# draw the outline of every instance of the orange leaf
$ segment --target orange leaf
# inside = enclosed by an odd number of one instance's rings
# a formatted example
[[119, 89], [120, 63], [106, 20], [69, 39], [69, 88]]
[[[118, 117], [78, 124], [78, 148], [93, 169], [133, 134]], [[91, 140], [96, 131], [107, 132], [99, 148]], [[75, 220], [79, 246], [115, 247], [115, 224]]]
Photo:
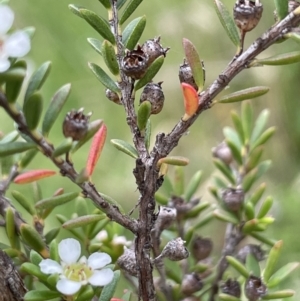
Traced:
[[49, 177], [55, 174], [56, 174], [56, 172], [51, 170], [34, 170], [26, 172], [25, 172], [19, 175], [14, 179], [14, 183], [19, 184], [24, 184], [33, 182], [44, 178]]
[[198, 95], [196, 90], [190, 85], [186, 83], [181, 83], [184, 99], [185, 114], [182, 119], [182, 120], [186, 121], [187, 120], [193, 115], [195, 114], [198, 108], [199, 104]]
[[91, 176], [93, 172], [99, 158], [101, 154], [105, 141], [107, 133], [107, 127], [103, 124], [95, 135], [93, 139], [92, 143], [88, 157], [86, 168], [88, 175]]

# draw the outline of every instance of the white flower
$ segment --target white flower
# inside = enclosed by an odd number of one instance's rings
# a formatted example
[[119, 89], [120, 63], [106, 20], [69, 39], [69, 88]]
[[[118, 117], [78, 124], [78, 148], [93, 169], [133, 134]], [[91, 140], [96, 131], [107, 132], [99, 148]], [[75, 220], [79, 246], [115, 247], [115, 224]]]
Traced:
[[28, 35], [23, 31], [17, 31], [9, 35], [7, 33], [11, 27], [13, 23], [14, 17], [14, 12], [6, 5], [0, 5], [0, 72], [6, 71], [10, 66], [9, 56], [14, 58], [21, 57], [25, 55], [29, 52], [30, 48], [30, 40]]
[[99, 252], [91, 254], [88, 259], [84, 256], [78, 261], [81, 251], [80, 243], [76, 239], [69, 238], [61, 241], [58, 246], [58, 252], [61, 260], [61, 264], [53, 260], [49, 259], [42, 260], [39, 265], [41, 270], [44, 274], [60, 274], [60, 279], [56, 285], [57, 290], [65, 295], [72, 295], [76, 293], [80, 290], [81, 286], [89, 283], [94, 286], [104, 286], [112, 281], [114, 274], [112, 270], [108, 268], [102, 269], [105, 266], [111, 262], [111, 258], [108, 254]]

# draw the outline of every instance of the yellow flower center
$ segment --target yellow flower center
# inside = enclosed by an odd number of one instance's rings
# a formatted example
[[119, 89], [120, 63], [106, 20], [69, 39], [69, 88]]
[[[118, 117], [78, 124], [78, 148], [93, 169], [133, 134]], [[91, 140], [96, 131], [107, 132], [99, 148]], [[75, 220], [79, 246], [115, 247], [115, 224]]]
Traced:
[[72, 281], [79, 282], [87, 282], [87, 281], [93, 274], [93, 270], [84, 263], [73, 263], [75, 264], [68, 265], [64, 267], [63, 272], [64, 276], [70, 280]]

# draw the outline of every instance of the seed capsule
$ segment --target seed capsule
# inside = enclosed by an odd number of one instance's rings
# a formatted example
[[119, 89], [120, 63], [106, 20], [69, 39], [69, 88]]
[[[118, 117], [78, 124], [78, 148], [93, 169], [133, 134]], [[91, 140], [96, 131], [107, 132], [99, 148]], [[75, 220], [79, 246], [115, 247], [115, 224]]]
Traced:
[[233, 158], [232, 154], [230, 149], [225, 142], [223, 142], [216, 146], [217, 147], [212, 148], [212, 153], [214, 157], [218, 158], [223, 161], [226, 165], [228, 165], [232, 162]]
[[75, 110], [70, 111], [72, 112], [68, 112], [64, 120], [63, 125], [63, 133], [66, 138], [70, 137], [75, 141], [77, 141], [83, 138], [87, 132], [88, 128], [89, 119], [92, 113], [87, 113], [89, 114], [85, 115], [83, 113], [84, 108], [82, 108], [77, 111]]
[[203, 238], [199, 236], [198, 236], [194, 239], [193, 239], [191, 247], [191, 252], [194, 258], [198, 261], [205, 259], [209, 256], [212, 250], [213, 246], [211, 239], [207, 238]]
[[203, 282], [202, 282], [200, 277], [195, 273], [190, 274], [184, 275], [181, 286], [181, 290], [184, 295], [189, 296], [198, 291], [202, 289], [203, 285]]
[[122, 69], [125, 74], [130, 77], [134, 79], [140, 79], [145, 73], [149, 65], [149, 55], [143, 51], [140, 45], [138, 45], [136, 50], [128, 51], [122, 61]]
[[232, 280], [234, 279], [229, 278], [226, 282], [221, 285], [221, 289], [223, 293], [239, 298], [241, 297], [241, 290], [240, 283], [236, 280]]
[[252, 1], [246, 0], [238, 0], [235, 4], [233, 12], [234, 15], [234, 19], [236, 24], [243, 33], [250, 31], [257, 26], [261, 18], [263, 10], [263, 7], [259, 0]]
[[171, 260], [172, 261], [179, 261], [188, 257], [189, 255], [189, 253], [187, 249], [184, 245], [185, 242], [179, 237], [179, 238], [169, 241], [162, 251], [159, 257], [162, 258], [167, 258]]
[[190, 65], [184, 60], [183, 64], [180, 65], [179, 70], [179, 79], [181, 84], [182, 82], [190, 84], [196, 91], [198, 91], [198, 87], [196, 83], [195, 82]]
[[224, 203], [229, 210], [235, 212], [239, 211], [244, 201], [244, 193], [243, 189], [238, 188], [236, 189], [232, 188], [228, 188], [222, 192], [222, 199], [224, 202]]
[[125, 248], [124, 250], [124, 254], [119, 257], [117, 261], [117, 263], [122, 270], [123, 270], [132, 276], [137, 277], [137, 270], [136, 259], [135, 255], [134, 250]]
[[153, 61], [157, 58], [162, 55], [166, 56], [166, 54], [170, 48], [163, 48], [161, 44], [160, 43], [160, 37], [152, 39], [150, 39], [145, 42], [141, 47], [143, 52], [148, 55], [149, 59], [148, 60], [148, 66], [150, 66]]
[[245, 294], [249, 301], [256, 301], [266, 294], [267, 290], [267, 288], [265, 284], [263, 283], [261, 279], [255, 276], [250, 276], [247, 280], [245, 284]]
[[144, 88], [140, 98], [140, 103], [141, 103], [147, 100], [151, 103], [151, 114], [157, 114], [162, 110], [164, 103], [164, 99], [165, 99], [163, 91], [161, 86], [162, 82], [156, 83], [152, 83], [152, 82], [147, 84]]

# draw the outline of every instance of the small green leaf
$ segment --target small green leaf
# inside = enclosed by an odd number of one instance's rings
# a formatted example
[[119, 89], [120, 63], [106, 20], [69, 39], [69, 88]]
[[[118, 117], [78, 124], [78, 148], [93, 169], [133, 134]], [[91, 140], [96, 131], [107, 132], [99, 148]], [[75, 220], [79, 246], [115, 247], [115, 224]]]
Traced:
[[222, 173], [232, 184], [235, 184], [235, 178], [233, 174], [231, 169], [222, 161], [219, 159], [214, 158], [213, 161], [214, 164]]
[[6, 143], [0, 144], [0, 157], [1, 157], [14, 154], [23, 152], [36, 147], [37, 146], [33, 143], [21, 142], [15, 141], [17, 142]]
[[207, 224], [212, 220], [213, 220], [214, 214], [213, 212], [210, 212], [206, 214], [204, 218], [203, 216], [200, 221], [196, 224], [195, 224], [194, 228], [195, 230], [200, 228]]
[[110, 9], [111, 7], [110, 1], [108, 0], [99, 0], [99, 1], [106, 9]]
[[47, 244], [49, 244], [56, 238], [60, 231], [61, 227], [55, 227], [45, 234], [45, 240]]
[[24, 297], [24, 301], [40, 301], [49, 300], [60, 297], [61, 295], [61, 293], [55, 291], [45, 290], [44, 291], [40, 290], [34, 290], [27, 292], [25, 296]]
[[[86, 240], [85, 236], [82, 231], [78, 231], [78, 229], [69, 229], [67, 230], [80, 240], [83, 241], [84, 241], [85, 238]], [[58, 221], [62, 224], [68, 221], [69, 219], [63, 215], [59, 214], [57, 214], [56, 217]]]
[[122, 39], [123, 44], [126, 49], [132, 50], [134, 49], [139, 40], [142, 35], [146, 25], [146, 16], [142, 16], [144, 17], [139, 17], [131, 21], [126, 27], [123, 32]]
[[135, 159], [139, 158], [138, 157], [138, 155], [137, 151], [133, 146], [126, 142], [122, 140], [118, 139], [112, 139], [111, 142], [117, 149], [134, 158]]
[[295, 52], [286, 53], [278, 55], [273, 56], [268, 58], [262, 59], [258, 59], [254, 61], [255, 63], [263, 65], [269, 65], [273, 66], [282, 65], [292, 64], [295, 63], [300, 62], [300, 51], [293, 51]]
[[70, 151], [73, 145], [73, 139], [69, 137], [69, 138], [64, 139], [64, 140], [60, 145], [55, 148], [52, 154], [52, 156], [53, 158], [58, 157], [64, 154], [65, 154]]
[[246, 264], [245, 262], [246, 268], [249, 272], [250, 270], [250, 274], [256, 276], [256, 277], [260, 277], [260, 268], [259, 263], [253, 254], [248, 254], [246, 258]]
[[107, 88], [117, 93], [120, 91], [118, 87], [114, 81], [109, 77], [101, 67], [93, 63], [88, 63], [89, 67], [95, 75], [100, 82]]
[[184, 195], [184, 199], [189, 202], [192, 197], [196, 192], [199, 187], [200, 183], [201, 183], [202, 175], [202, 171], [197, 171], [193, 176], [189, 182], [186, 189]]
[[169, 198], [170, 197], [168, 197], [163, 194], [159, 192], [156, 192], [155, 195], [155, 199], [157, 203], [163, 206], [166, 206], [168, 204]]
[[62, 225], [63, 228], [66, 229], [72, 229], [85, 226], [95, 222], [97, 222], [101, 220], [106, 218], [106, 215], [102, 214], [91, 214], [89, 215], [79, 216], [79, 217], [69, 220]]
[[24, 102], [26, 102], [31, 95], [36, 91], [40, 89], [49, 74], [51, 67], [51, 62], [46, 62], [40, 66], [31, 77], [25, 94], [25, 98]]
[[30, 150], [26, 152], [25, 153], [20, 159], [18, 163], [19, 168], [20, 170], [25, 168], [35, 157], [38, 152], [38, 150], [37, 149], [33, 149], [31, 150]]
[[23, 108], [24, 114], [28, 128], [31, 130], [33, 130], [37, 128], [42, 112], [43, 106], [43, 102], [41, 94], [39, 92], [35, 92], [29, 96], [24, 104]]
[[8, 239], [11, 247], [15, 249], [17, 249], [17, 245], [16, 243], [18, 236], [16, 231], [15, 220], [14, 222], [15, 217], [15, 213], [13, 209], [10, 207], [9, 206], [6, 210], [5, 219], [5, 228], [7, 236]]
[[74, 153], [82, 146], [92, 138], [98, 131], [102, 125], [103, 124], [103, 120], [94, 120], [96, 121], [92, 121], [89, 125], [88, 130], [84, 137], [73, 145], [75, 146], [73, 147], [71, 152]]
[[250, 235], [261, 242], [266, 244], [270, 246], [273, 246], [275, 242], [275, 240], [273, 239], [268, 238], [270, 237], [266, 237], [256, 232], [252, 232]]
[[96, 51], [97, 52], [101, 55], [102, 55], [101, 49], [102, 43], [103, 42], [99, 40], [94, 38], [88, 38], [87, 40], [88, 42]]
[[254, 191], [249, 199], [249, 203], [250, 201], [255, 207], [257, 203], [258, 203], [262, 196], [266, 188], [266, 184], [264, 183], [263, 183]]
[[147, 101], [142, 102], [139, 107], [138, 109], [137, 116], [137, 124], [142, 136], [146, 135], [145, 134], [145, 129], [149, 118], [151, 113], [151, 105], [150, 101], [145, 100]]
[[241, 118], [244, 132], [245, 138], [245, 143], [247, 144], [249, 143], [252, 130], [253, 122], [253, 110], [251, 105], [250, 102], [244, 102], [242, 105], [242, 111]]
[[120, 271], [118, 270], [116, 271], [114, 271], [114, 277], [112, 281], [110, 283], [103, 287], [100, 297], [98, 300], [101, 301], [110, 301], [110, 300], [113, 296], [117, 286], [120, 276]]
[[217, 210], [213, 211], [213, 216], [218, 219], [222, 221], [237, 225], [239, 222], [239, 221], [237, 217], [229, 212], [225, 211], [218, 209], [220, 210]]
[[203, 90], [204, 82], [204, 73], [200, 57], [195, 47], [192, 43], [192, 42], [185, 38], [183, 40], [183, 45], [187, 62], [191, 68], [192, 73], [194, 80], [198, 87], [198, 91], [200, 92]]
[[182, 167], [181, 166], [177, 166], [175, 167], [174, 180], [174, 191], [175, 195], [180, 196], [184, 193], [184, 180], [185, 182], [184, 175], [184, 171]]
[[262, 204], [260, 209], [257, 215], [257, 218], [260, 219], [267, 215], [267, 214], [271, 208], [273, 204], [273, 198], [270, 196], [266, 198]]
[[[26, 262], [22, 264], [20, 268], [20, 271], [30, 275], [32, 275], [36, 277], [40, 280], [46, 282], [48, 277], [48, 275], [42, 273], [39, 267], [32, 263]], [[41, 301], [44, 300], [46, 299], [37, 299]], [[26, 298], [25, 296], [25, 300], [27, 300]], [[29, 291], [27, 294], [30, 293]], [[31, 300], [30, 298], [29, 300]]]
[[263, 272], [263, 281], [267, 284], [269, 280], [273, 274], [273, 272], [276, 267], [277, 262], [282, 249], [283, 242], [281, 240], [276, 242], [270, 251], [269, 255], [267, 258], [267, 260], [265, 268]]
[[162, 66], [164, 61], [164, 57], [165, 56], [161, 55], [153, 61], [153, 62], [147, 70], [143, 77], [137, 82], [134, 88], [135, 90], [136, 91], [143, 87], [144, 86], [153, 79]]
[[260, 86], [255, 86], [257, 87], [253, 87], [238, 91], [224, 96], [217, 100], [218, 103], [227, 103], [240, 102], [244, 100], [255, 98], [265, 94], [269, 91], [269, 88], [268, 87]]
[[57, 240], [53, 239], [55, 240], [52, 240], [49, 244], [50, 259], [54, 260], [55, 261], [60, 262], [60, 258], [58, 249], [58, 245]]
[[71, 4], [69, 4], [68, 7], [72, 13], [76, 14], [74, 15], [81, 17], [79, 18], [83, 18], [80, 12], [80, 8], [81, 9], [85, 8], [82, 6]]
[[117, 0], [117, 8], [118, 10], [121, 9], [124, 4], [125, 4], [127, 0]]
[[18, 68], [13, 68], [8, 70], [8, 71], [0, 73], [0, 82], [15, 81], [24, 79], [24, 78], [26, 75], [26, 71], [24, 68], [20, 68], [20, 67]]
[[248, 158], [246, 165], [246, 171], [248, 172], [257, 166], [263, 153], [264, 149], [262, 146], [260, 147], [258, 147], [251, 152], [249, 157]]
[[165, 157], [158, 160], [158, 166], [159, 166], [164, 163], [167, 164], [178, 166], [184, 166], [188, 165], [189, 161], [187, 158], [179, 156], [168, 156], [170, 157]]
[[[100, 196], [108, 203], [119, 208], [120, 212], [123, 213], [125, 212], [121, 205], [114, 199], [111, 197], [103, 193], [100, 193], [99, 191]], [[101, 211], [101, 208], [100, 209]]]
[[279, 21], [283, 19], [287, 16], [288, 12], [288, 0], [274, 0], [276, 9], [276, 14], [278, 18]]
[[231, 111], [231, 116], [234, 126], [235, 129], [239, 137], [241, 143], [243, 144], [245, 140], [244, 133], [244, 132], [241, 119], [238, 114], [234, 111]]
[[241, 152], [241, 148], [240, 150], [236, 144], [235, 145], [233, 141], [226, 139], [225, 141], [228, 147], [229, 147], [234, 158], [237, 162], [237, 163], [241, 165], [243, 164], [243, 160]]
[[94, 295], [95, 295], [95, 293], [92, 287], [90, 286], [92, 285], [86, 285], [88, 286], [84, 286], [80, 291], [77, 297], [76, 296], [76, 301], [81, 301], [92, 300]]
[[284, 38], [289, 38], [293, 40], [298, 43], [300, 43], [300, 35], [296, 32], [291, 32], [286, 34], [285, 33]]
[[267, 283], [268, 288], [271, 288], [276, 286], [289, 276], [293, 271], [299, 267], [300, 263], [298, 262], [291, 262], [293, 263], [289, 263], [279, 269], [272, 275]]
[[227, 34], [235, 46], [237, 46], [238, 50], [240, 49], [240, 40], [238, 31], [234, 21], [228, 10], [220, 0], [214, 0], [215, 5], [215, 9], [219, 18], [220, 21]]
[[15, 130], [7, 134], [1, 139], [0, 144], [4, 144], [15, 141], [19, 136], [19, 132]]
[[201, 212], [210, 207], [210, 203], [206, 202], [200, 202], [199, 204], [186, 213], [185, 218], [193, 218], [198, 217]]
[[33, 216], [35, 215], [35, 210], [32, 203], [24, 194], [19, 192], [15, 190], [11, 192], [11, 193], [14, 198], [27, 212]]
[[276, 130], [276, 128], [275, 127], [271, 127], [269, 128], [259, 136], [257, 140], [251, 145], [251, 150], [253, 150], [257, 147], [261, 145], [266, 143], [274, 134]]
[[122, 15], [121, 16], [119, 22], [121, 26], [127, 19], [128, 19], [141, 3], [144, 0], [130, 0], [126, 7], [125, 8]]
[[104, 61], [106, 65], [114, 76], [119, 74], [119, 67], [116, 56], [115, 51], [113, 46], [109, 41], [105, 40], [104, 40], [102, 44], [101, 51]]
[[39, 264], [43, 259], [43, 257], [38, 253], [34, 250], [31, 250], [30, 253], [30, 262], [36, 265], [37, 266], [39, 266]]
[[243, 264], [232, 256], [226, 256], [226, 259], [231, 266], [237, 271], [246, 279], [250, 277], [250, 273]]
[[242, 146], [241, 141], [238, 134], [237, 133], [233, 128], [229, 127], [224, 127], [223, 129], [223, 133], [226, 139], [230, 140], [231, 141], [236, 145], [236, 147], [240, 149]]
[[71, 84], [67, 84], [63, 86], [62, 86], [53, 96], [45, 114], [43, 121], [42, 127], [42, 131], [43, 135], [47, 137], [51, 129], [63, 107], [70, 93], [71, 88]]
[[61, 205], [71, 201], [76, 198], [79, 194], [78, 192], [71, 192], [63, 194], [56, 196], [50, 197], [39, 201], [35, 204], [35, 208], [40, 209], [50, 209]]
[[269, 118], [270, 113], [268, 109], [266, 109], [262, 111], [256, 120], [254, 126], [251, 136], [250, 143], [251, 145], [256, 142], [256, 141], [261, 135], [266, 125]]
[[262, 300], [270, 300], [275, 299], [277, 300], [283, 298], [288, 298], [294, 296], [295, 292], [296, 291], [290, 290], [281, 290], [283, 291], [278, 291], [269, 293], [263, 296], [262, 295]]
[[79, 12], [84, 20], [85, 19], [100, 35], [114, 45], [115, 43], [115, 39], [113, 34], [110, 29], [108, 22], [101, 17], [96, 14], [92, 11], [87, 9], [81, 8], [80, 7]]

